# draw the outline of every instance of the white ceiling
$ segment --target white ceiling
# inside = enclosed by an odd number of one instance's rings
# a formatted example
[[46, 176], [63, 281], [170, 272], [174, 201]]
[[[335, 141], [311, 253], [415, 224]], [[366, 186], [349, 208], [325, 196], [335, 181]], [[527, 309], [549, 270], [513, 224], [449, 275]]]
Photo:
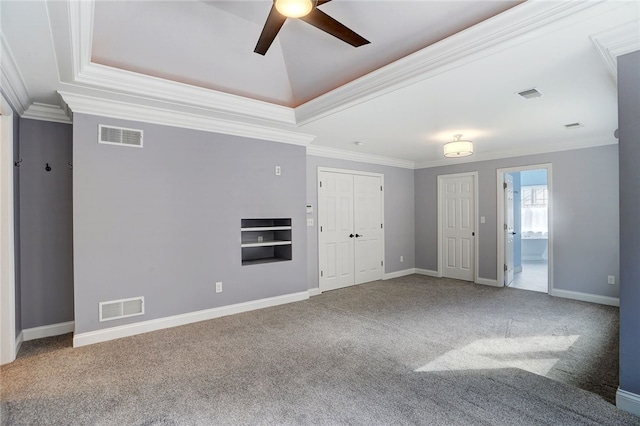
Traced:
[[[113, 103], [101, 110], [106, 115], [150, 121], [175, 117], [178, 125], [284, 141], [311, 142], [310, 152], [385, 163], [385, 159], [407, 167], [424, 167], [462, 161], [442, 158], [442, 145], [458, 132], [475, 142], [475, 153], [467, 161], [616, 143], [613, 132], [618, 124], [614, 56], [640, 48], [640, 1], [593, 2], [532, 1], [514, 6], [515, 2], [364, 1], [334, 0], [320, 8], [372, 42], [356, 49], [304, 23], [288, 19], [265, 57], [252, 53], [271, 3], [266, 1], [151, 1], [119, 2], [19, 1], [5, 0], [1, 3], [3, 92], [23, 103], [24, 117], [51, 116], [61, 92], [73, 111], [88, 112], [89, 100]], [[544, 96], [526, 101], [515, 93], [535, 86]], [[564, 124], [582, 122], [581, 128], [566, 130]]]

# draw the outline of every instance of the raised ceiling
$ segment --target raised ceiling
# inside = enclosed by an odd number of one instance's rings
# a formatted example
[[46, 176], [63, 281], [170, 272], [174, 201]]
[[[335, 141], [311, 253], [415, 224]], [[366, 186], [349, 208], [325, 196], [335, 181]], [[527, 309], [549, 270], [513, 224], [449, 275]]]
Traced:
[[[370, 40], [371, 44], [356, 49], [302, 22], [288, 19], [266, 56], [252, 53], [272, 1], [24, 1], [2, 0], [1, 7], [3, 91], [25, 117], [65, 121], [67, 102], [73, 111], [146, 121], [307, 145], [310, 153], [411, 167], [422, 167], [616, 143], [613, 133], [617, 125], [615, 56], [640, 48], [640, 1], [595, 2], [413, 1], [360, 1], [336, 0], [321, 6], [322, 10]], [[462, 160], [443, 159], [441, 146], [459, 132], [475, 142], [475, 154]], [[536, 87], [544, 96], [524, 101], [516, 92]], [[569, 131], [563, 125], [577, 122], [582, 125]]]

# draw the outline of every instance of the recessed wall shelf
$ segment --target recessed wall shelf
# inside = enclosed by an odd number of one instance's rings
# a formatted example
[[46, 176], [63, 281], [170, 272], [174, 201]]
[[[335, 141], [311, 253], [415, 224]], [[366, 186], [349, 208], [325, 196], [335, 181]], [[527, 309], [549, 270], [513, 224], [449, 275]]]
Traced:
[[291, 222], [291, 218], [284, 218], [272, 219], [265, 218], [261, 219], [241, 219], [241, 237], [242, 265], [249, 265], [284, 261], [292, 259]]

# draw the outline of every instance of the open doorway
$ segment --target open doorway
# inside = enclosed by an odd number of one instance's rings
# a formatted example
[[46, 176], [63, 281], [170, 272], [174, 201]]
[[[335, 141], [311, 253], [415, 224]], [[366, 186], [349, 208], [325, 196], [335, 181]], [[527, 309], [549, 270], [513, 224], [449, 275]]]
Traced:
[[498, 170], [498, 234], [499, 250], [498, 279], [505, 286], [526, 290], [549, 293], [551, 288], [551, 262], [552, 258], [551, 229], [551, 165], [538, 165]]

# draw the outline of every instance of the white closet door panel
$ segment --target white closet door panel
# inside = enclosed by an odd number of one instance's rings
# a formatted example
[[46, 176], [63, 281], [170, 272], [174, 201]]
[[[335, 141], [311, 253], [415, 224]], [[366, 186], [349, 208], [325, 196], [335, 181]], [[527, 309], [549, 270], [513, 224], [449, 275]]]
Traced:
[[355, 202], [354, 206], [356, 235], [355, 256], [355, 283], [359, 284], [382, 279], [382, 227], [382, 181], [381, 177], [354, 175], [354, 182]]
[[444, 220], [443, 233], [443, 276], [470, 281], [474, 281], [474, 271], [475, 247], [474, 242], [475, 222], [474, 218], [475, 204], [474, 177], [470, 176], [445, 178], [444, 182], [441, 187], [444, 211], [443, 216]]

